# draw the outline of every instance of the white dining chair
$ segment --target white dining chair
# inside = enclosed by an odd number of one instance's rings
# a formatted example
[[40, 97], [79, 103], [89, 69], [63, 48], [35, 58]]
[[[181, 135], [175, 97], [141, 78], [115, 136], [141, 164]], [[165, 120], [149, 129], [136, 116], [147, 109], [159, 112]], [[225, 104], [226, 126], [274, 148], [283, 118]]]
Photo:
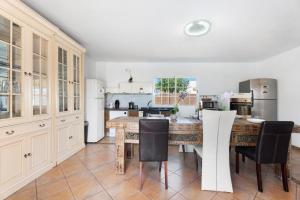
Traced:
[[231, 132], [236, 113], [236, 111], [219, 111], [203, 110], [203, 145], [194, 145], [194, 151], [195, 155], [202, 157], [202, 172], [201, 189], [206, 190], [226, 192], [233, 192], [230, 170], [229, 155], [229, 149]]

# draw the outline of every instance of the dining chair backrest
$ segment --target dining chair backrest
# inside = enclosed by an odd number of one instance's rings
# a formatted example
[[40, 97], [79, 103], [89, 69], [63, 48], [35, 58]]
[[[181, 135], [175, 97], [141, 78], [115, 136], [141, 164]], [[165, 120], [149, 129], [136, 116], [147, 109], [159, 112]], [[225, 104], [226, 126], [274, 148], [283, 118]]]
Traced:
[[292, 131], [294, 126], [294, 122], [288, 121], [266, 121], [262, 123], [259, 136], [258, 137], [256, 148], [256, 159], [257, 163], [262, 164], [275, 163], [279, 163], [283, 164], [287, 162], [289, 145]]
[[230, 171], [229, 156], [229, 149], [231, 132], [236, 113], [236, 111], [217, 111], [203, 110], [203, 146], [202, 169], [202, 181], [202, 189], [205, 190], [223, 191], [228, 192], [232, 192], [232, 187]]
[[144, 162], [159, 161], [167, 161], [168, 159], [168, 149], [169, 127], [169, 120], [167, 119], [140, 119], [139, 122], [139, 160]]

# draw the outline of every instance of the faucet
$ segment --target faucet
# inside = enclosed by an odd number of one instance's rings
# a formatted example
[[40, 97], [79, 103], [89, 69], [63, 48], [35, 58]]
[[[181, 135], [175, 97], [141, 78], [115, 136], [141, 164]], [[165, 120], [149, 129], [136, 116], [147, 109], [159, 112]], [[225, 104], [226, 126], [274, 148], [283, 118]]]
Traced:
[[150, 107], [150, 105], [152, 102], [152, 100], [150, 100], [149, 102], [148, 100], [147, 106]]

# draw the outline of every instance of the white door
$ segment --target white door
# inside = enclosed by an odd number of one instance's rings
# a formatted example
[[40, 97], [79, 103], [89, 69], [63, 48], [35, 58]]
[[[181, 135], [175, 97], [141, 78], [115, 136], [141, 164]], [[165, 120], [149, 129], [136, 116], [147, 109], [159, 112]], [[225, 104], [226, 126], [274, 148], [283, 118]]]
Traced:
[[18, 139], [14, 140], [11, 140], [0, 144], [0, 183], [1, 187], [0, 191], [4, 191], [4, 189], [11, 186], [19, 181], [24, 175], [25, 167], [24, 163], [26, 158], [24, 156], [26, 152], [24, 152], [25, 148], [25, 144], [24, 139]]
[[29, 138], [28, 160], [29, 160], [29, 173], [33, 173], [40, 169], [47, 166], [50, 162], [50, 129], [46, 129], [32, 134]]
[[74, 148], [72, 147], [76, 146], [80, 144], [80, 139], [81, 137], [84, 133], [83, 126], [84, 128], [83, 122], [78, 122], [78, 121], [76, 122], [71, 124], [71, 126], [69, 130], [70, 130], [68, 139], [69, 139], [70, 148]]
[[66, 126], [62, 126], [57, 128], [58, 140], [58, 156], [60, 157], [67, 153], [68, 153], [69, 149], [70, 149], [69, 132], [69, 127], [68, 125]]

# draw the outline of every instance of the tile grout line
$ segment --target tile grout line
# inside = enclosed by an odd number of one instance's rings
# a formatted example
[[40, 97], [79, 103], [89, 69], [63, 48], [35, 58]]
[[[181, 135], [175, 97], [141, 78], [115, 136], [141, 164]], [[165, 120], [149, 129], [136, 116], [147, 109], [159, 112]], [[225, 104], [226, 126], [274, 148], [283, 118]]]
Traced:
[[[107, 193], [112, 200], [113, 198], [111, 195], [106, 189], [100, 182], [91, 170], [87, 168], [87, 167], [80, 158], [78, 158], [79, 160], [83, 165], [92, 175], [95, 179], [98, 184], [102, 187], [106, 194]], [[91, 196], [91, 197], [96, 195], [97, 194], [101, 193], [99, 192], [95, 194]]]
[[57, 168], [58, 166], [61, 171], [64, 177], [65, 181], [66, 181], [69, 188], [74, 199], [75, 200], [77, 199], [74, 194], [71, 187], [65, 174], [63, 170], [60, 165], [57, 165]]

